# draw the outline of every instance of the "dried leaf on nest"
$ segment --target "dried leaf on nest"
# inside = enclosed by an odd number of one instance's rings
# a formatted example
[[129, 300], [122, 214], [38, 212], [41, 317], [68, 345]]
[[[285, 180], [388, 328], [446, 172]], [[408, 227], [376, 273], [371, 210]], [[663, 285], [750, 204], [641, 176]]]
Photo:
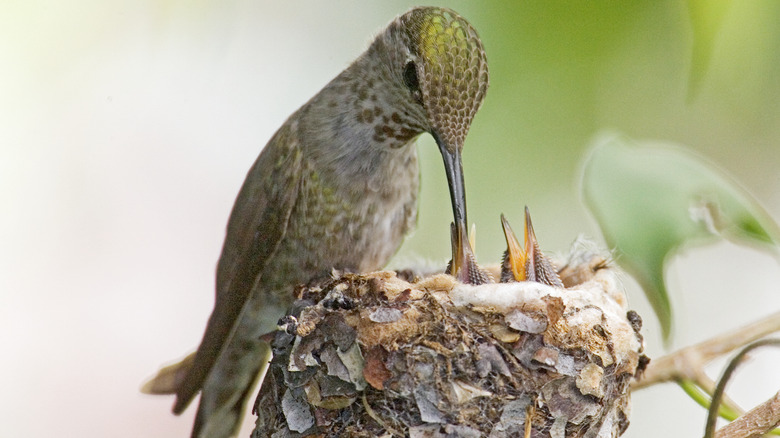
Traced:
[[628, 424], [629, 400], [628, 387], [643, 354], [634, 313], [629, 321], [622, 291], [612, 269], [578, 253], [567, 262], [561, 276], [567, 289], [526, 282], [472, 286], [462, 284], [443, 274], [409, 283], [388, 272], [361, 275], [345, 274], [302, 292], [301, 299], [286, 331], [279, 331], [274, 341], [274, 359], [255, 406], [258, 417], [254, 437], [369, 437], [407, 435], [411, 437], [522, 437], [528, 420], [533, 437], [614, 437], [623, 434]]

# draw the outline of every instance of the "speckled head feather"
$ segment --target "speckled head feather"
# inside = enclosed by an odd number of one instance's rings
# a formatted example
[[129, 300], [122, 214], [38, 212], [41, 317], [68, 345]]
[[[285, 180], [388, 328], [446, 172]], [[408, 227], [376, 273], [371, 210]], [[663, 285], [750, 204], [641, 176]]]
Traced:
[[407, 63], [411, 62], [419, 84], [420, 100], [427, 112], [431, 130], [451, 150], [461, 148], [472, 121], [486, 94], [489, 82], [486, 55], [481, 41], [475, 29], [462, 17], [452, 10], [435, 7], [422, 7], [413, 9], [402, 15], [393, 23], [400, 32], [400, 37], [410, 52], [410, 58]]

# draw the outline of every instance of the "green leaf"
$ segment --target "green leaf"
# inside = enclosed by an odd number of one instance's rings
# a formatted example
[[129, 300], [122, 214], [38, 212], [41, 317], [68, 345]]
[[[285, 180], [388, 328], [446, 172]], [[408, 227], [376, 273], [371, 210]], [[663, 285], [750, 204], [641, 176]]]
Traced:
[[685, 244], [704, 243], [721, 237], [740, 244], [754, 244], [775, 250], [780, 239], [780, 229], [754, 198], [723, 173], [702, 159], [678, 147], [649, 142], [638, 143], [617, 135], [605, 135], [597, 139], [584, 167], [582, 189], [586, 205], [597, 220], [608, 245], [616, 250], [616, 261], [638, 281], [643, 288], [660, 321], [664, 339], [669, 340], [672, 327], [672, 312], [664, 277], [664, 268], [669, 258]]

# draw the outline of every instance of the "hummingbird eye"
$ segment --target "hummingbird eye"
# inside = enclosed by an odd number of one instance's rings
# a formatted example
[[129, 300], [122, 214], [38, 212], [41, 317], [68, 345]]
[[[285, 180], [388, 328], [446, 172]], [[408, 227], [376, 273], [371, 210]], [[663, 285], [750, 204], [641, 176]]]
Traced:
[[408, 61], [404, 67], [403, 74], [403, 79], [404, 83], [409, 90], [412, 91], [414, 97], [419, 101], [423, 100], [421, 94], [419, 87], [419, 81], [416, 66], [414, 61]]

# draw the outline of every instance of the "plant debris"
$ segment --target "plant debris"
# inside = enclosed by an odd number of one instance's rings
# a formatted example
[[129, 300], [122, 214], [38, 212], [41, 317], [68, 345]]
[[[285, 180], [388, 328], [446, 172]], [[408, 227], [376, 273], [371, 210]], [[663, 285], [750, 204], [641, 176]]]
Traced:
[[274, 358], [253, 409], [258, 417], [252, 437], [463, 437], [618, 437], [628, 428], [629, 386], [640, 364], [646, 363], [640, 332], [641, 320], [635, 312], [628, 313], [624, 294], [608, 259], [578, 243], [558, 274], [566, 288], [526, 281], [498, 284], [466, 285], [443, 273], [427, 277], [406, 274], [403, 280], [393, 272], [362, 274], [336, 274], [327, 281], [299, 290], [299, 300], [272, 341]]

